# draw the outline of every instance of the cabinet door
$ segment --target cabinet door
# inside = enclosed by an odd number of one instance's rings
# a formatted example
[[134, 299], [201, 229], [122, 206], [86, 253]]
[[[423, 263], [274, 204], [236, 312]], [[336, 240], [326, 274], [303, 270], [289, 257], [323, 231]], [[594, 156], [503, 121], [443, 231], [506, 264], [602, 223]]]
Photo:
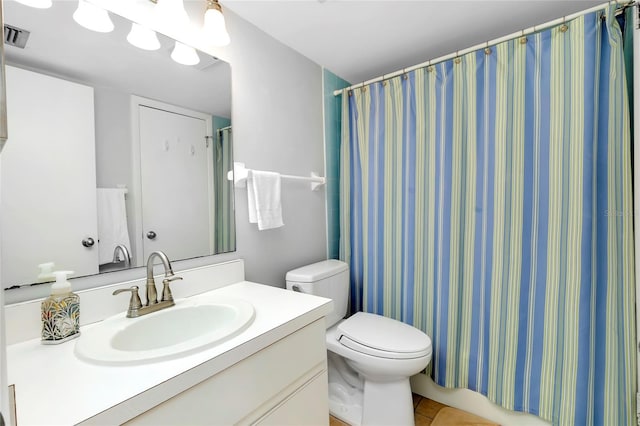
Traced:
[[[37, 282], [38, 263], [54, 261], [58, 270], [66, 269], [75, 271], [75, 276], [90, 275], [98, 272], [94, 112], [93, 88], [13, 67], [6, 67], [8, 114], [8, 125], [11, 130], [10, 139], [0, 157], [1, 164], [2, 202], [2, 287]], [[83, 247], [82, 240], [91, 237], [96, 242], [92, 247]]]
[[[127, 426], [158, 425], [252, 425], [261, 419], [266, 422], [269, 415], [276, 421], [287, 415], [295, 416], [293, 424], [327, 424], [329, 419], [324, 318], [303, 328], [166, 401], [126, 423]], [[86, 424], [101, 424], [100, 419], [94, 418]]]

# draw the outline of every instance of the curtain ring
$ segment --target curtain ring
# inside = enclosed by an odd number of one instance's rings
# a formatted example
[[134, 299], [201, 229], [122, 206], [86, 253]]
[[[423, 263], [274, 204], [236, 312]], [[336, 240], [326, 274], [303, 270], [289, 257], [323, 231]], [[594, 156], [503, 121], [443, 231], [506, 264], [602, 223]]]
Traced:
[[361, 84], [361, 89], [360, 87], [362, 93], [366, 92], [367, 89], [364, 83], [365, 83], [364, 80]]
[[427, 71], [429, 72], [433, 72], [435, 69], [434, 65], [432, 65], [432, 61], [430, 59], [428, 62], [428, 66]]
[[387, 84], [387, 82], [385, 78], [385, 74], [383, 74], [381, 84], [382, 82], [382, 86], [385, 87]]
[[565, 33], [568, 29], [569, 28], [566, 24], [566, 16], [563, 16], [562, 25], [559, 27], [559, 31], [563, 33]]
[[456, 64], [460, 64], [461, 62], [461, 60], [459, 56], [459, 51], [456, 51], [455, 57], [454, 59], [454, 63]]
[[406, 73], [406, 68], [403, 68], [403, 72], [402, 76], [403, 80], [407, 80], [408, 79], [408, 75]]
[[527, 37], [525, 35], [524, 30], [525, 29], [521, 30], [521, 37], [519, 39], [519, 43], [522, 44], [526, 44], [527, 42]]
[[490, 55], [492, 52], [491, 48], [489, 46], [488, 40], [485, 44], [485, 47], [484, 52], [486, 55]]

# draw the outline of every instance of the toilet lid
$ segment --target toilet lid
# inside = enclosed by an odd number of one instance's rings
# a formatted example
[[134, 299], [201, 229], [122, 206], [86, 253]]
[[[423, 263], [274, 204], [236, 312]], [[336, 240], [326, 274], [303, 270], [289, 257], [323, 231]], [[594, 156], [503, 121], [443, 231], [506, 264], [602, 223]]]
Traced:
[[374, 356], [389, 358], [417, 358], [431, 354], [431, 339], [425, 333], [414, 327], [396, 320], [378, 315], [363, 312], [359, 312], [337, 325], [338, 339], [340, 343], [354, 350]]

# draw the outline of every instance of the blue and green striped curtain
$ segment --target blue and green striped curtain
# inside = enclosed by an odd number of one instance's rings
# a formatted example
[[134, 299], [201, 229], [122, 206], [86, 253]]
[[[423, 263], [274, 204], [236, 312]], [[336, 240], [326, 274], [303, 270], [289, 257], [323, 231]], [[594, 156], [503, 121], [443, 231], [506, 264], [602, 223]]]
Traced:
[[233, 182], [227, 178], [228, 172], [233, 170], [233, 152], [232, 129], [229, 125], [228, 127], [217, 129], [214, 139], [215, 143], [214, 147], [215, 193], [215, 253], [224, 253], [236, 250], [235, 219]]
[[429, 372], [438, 385], [476, 390], [504, 408], [532, 413], [560, 425], [635, 424], [636, 379], [630, 125], [621, 32], [612, 9], [589, 14], [557, 27], [507, 42], [343, 94], [341, 186], [341, 258], [351, 265], [353, 309], [381, 314], [412, 324], [431, 336], [434, 350]]

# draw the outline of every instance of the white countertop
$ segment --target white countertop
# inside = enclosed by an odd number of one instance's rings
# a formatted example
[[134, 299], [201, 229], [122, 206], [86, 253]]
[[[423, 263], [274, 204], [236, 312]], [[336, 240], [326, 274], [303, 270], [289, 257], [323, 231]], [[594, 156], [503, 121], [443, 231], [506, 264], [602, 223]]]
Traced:
[[[87, 421], [91, 424], [119, 424], [143, 412], [221, 371], [310, 323], [327, 315], [332, 309], [331, 300], [244, 281], [196, 296], [213, 300], [217, 298], [238, 298], [252, 303], [255, 309], [255, 320], [246, 330], [232, 338], [210, 348], [175, 359], [134, 366], [100, 366], [81, 361], [72, 353], [77, 339], [57, 345], [41, 345], [39, 338], [7, 347], [9, 384], [16, 384], [17, 425], [68, 425]], [[81, 327], [81, 332], [92, 326]]]

